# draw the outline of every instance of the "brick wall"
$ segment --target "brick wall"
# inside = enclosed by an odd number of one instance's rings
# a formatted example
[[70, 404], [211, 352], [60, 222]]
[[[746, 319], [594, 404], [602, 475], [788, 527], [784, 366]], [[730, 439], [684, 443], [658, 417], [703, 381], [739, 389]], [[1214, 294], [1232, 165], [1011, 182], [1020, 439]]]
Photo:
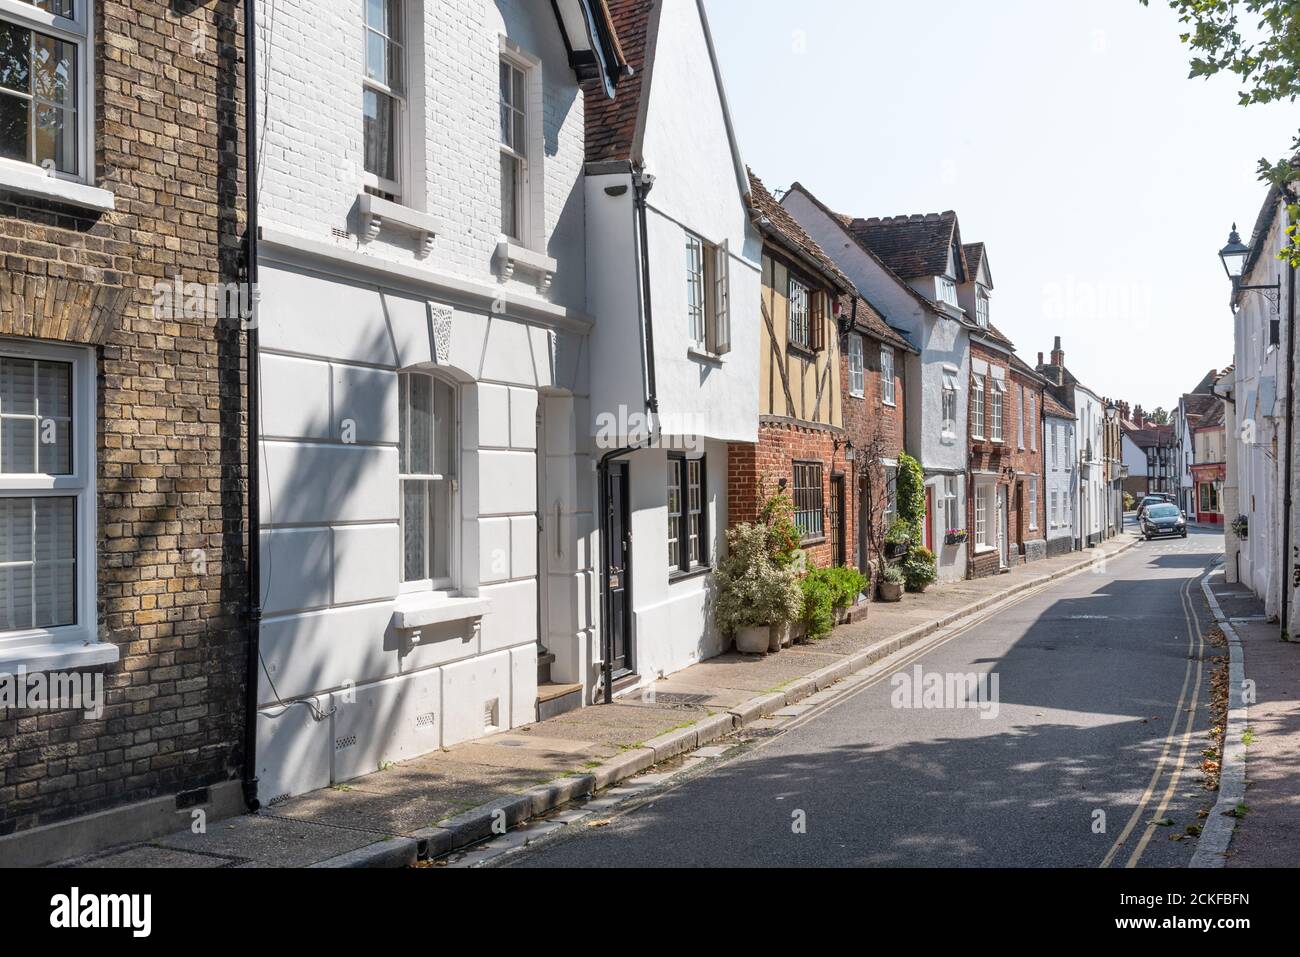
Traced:
[[238, 776], [243, 693], [243, 542], [241, 340], [237, 325], [213, 316], [156, 320], [152, 307], [154, 283], [180, 275], [185, 282], [231, 282], [237, 279], [242, 115], [240, 5], [232, 0], [104, 0], [95, 4], [97, 29], [94, 54], [97, 185], [115, 193], [116, 210], [100, 215], [0, 191], [0, 334], [94, 345], [97, 359], [98, 624], [100, 639], [117, 644], [122, 660], [106, 669], [107, 704], [101, 719], [89, 720], [79, 711], [0, 711], [0, 835], [139, 800], [217, 783]]
[[850, 391], [847, 351], [842, 361], [843, 367], [841, 376], [845, 432], [857, 451], [854, 472], [855, 517], [859, 499], [864, 497], [870, 504], [869, 524], [876, 539], [866, 542], [866, 561], [872, 561], [883, 537], [884, 491], [884, 466], [869, 466], [875, 448], [879, 459], [894, 461], [905, 451], [904, 369], [906, 353], [894, 348], [895, 405], [891, 406], [883, 402], [880, 341], [867, 336], [864, 345], [864, 388], [862, 397], [853, 396]]
[[[823, 519], [824, 537], [805, 545], [809, 565], [819, 567], [834, 565], [831, 535], [832, 476], [838, 472], [844, 475], [845, 502], [844, 544], [846, 563], [851, 564], [855, 553], [854, 520], [856, 501], [853, 491], [851, 463], [846, 462], [842, 434], [834, 430], [773, 417], [763, 417], [760, 422], [759, 440], [756, 445], [731, 444], [728, 457], [728, 492], [729, 526], [756, 520], [764, 498], [776, 492], [780, 480], [786, 480], [788, 491], [793, 495], [793, 464], [795, 460], [822, 462]], [[840, 448], [835, 448], [836, 438], [840, 438]]]

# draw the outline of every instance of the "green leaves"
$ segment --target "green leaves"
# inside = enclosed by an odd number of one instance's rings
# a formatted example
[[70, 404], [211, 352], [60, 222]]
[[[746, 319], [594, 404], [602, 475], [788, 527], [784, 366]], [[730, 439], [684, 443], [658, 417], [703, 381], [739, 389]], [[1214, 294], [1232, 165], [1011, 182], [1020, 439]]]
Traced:
[[[1242, 86], [1238, 99], [1242, 106], [1286, 100], [1294, 102], [1300, 94], [1300, 5], [1293, 0], [1168, 0], [1170, 6], [1191, 29], [1179, 35], [1182, 42], [1191, 48], [1190, 78], [1207, 78], [1224, 72], [1237, 76]], [[1273, 163], [1261, 158], [1259, 165], [1260, 180], [1281, 189], [1288, 200], [1295, 200], [1293, 184], [1300, 180], [1300, 167], [1296, 163], [1300, 144], [1300, 136], [1292, 143], [1290, 156]], [[1287, 243], [1277, 257], [1300, 269], [1300, 237], [1294, 227], [1288, 230]], [[1244, 17], [1251, 40], [1244, 39], [1241, 23]], [[1292, 201], [1287, 207], [1294, 220], [1298, 207]], [[1146, 7], [1150, 0], [1139, 0]]]

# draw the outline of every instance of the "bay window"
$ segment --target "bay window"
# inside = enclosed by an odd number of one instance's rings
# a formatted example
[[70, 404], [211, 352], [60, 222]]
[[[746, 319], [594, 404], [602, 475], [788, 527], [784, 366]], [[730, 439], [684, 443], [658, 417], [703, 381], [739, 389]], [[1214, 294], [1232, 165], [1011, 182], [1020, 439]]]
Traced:
[[455, 426], [457, 410], [455, 387], [449, 382], [426, 372], [407, 372], [399, 374], [399, 468], [403, 581], [406, 590], [449, 588], [452, 584], [452, 487], [456, 472]]
[[395, 202], [400, 201], [402, 189], [402, 155], [406, 112], [403, 34], [404, 15], [403, 0], [364, 0], [365, 71], [363, 79], [363, 147], [366, 191]]
[[[0, 343], [0, 658], [12, 650], [69, 642], [62, 647], [82, 650], [97, 640], [95, 596], [94, 401], [94, 360], [89, 350], [16, 341]], [[99, 660], [114, 660], [115, 653]]]
[[90, 118], [93, 114], [90, 99], [90, 0], [8, 0], [0, 6], [0, 159], [39, 167], [56, 177], [68, 179], [90, 179]]

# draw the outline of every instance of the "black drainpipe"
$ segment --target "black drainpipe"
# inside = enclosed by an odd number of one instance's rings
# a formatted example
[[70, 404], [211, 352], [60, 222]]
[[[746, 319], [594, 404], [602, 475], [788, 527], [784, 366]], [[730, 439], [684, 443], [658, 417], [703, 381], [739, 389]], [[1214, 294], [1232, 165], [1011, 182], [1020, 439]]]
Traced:
[[1280, 636], [1282, 641], [1289, 641], [1289, 617], [1290, 595], [1294, 562], [1291, 555], [1291, 538], [1293, 471], [1292, 467], [1295, 407], [1294, 389], [1295, 381], [1295, 300], [1296, 272], [1293, 267], [1288, 270], [1287, 318], [1288, 326], [1286, 430], [1284, 479], [1284, 509], [1282, 555], [1281, 614]]
[[260, 366], [258, 355], [258, 250], [256, 62], [255, 0], [244, 0], [246, 193], [246, 280], [248, 285], [247, 350], [246, 368], [248, 396], [247, 412], [248, 606], [246, 661], [245, 739], [243, 777], [244, 802], [251, 813], [260, 808], [256, 765], [258, 679], [260, 672], [260, 629], [262, 614], [260, 571], [259, 416]]
[[[611, 608], [609, 600], [609, 572], [613, 544], [608, 537], [610, 501], [608, 479], [610, 463], [648, 445], [654, 439], [651, 435], [645, 443], [620, 447], [605, 453], [598, 462], [601, 552], [600, 582], [602, 637], [602, 678], [604, 703], [611, 704], [613, 699]], [[652, 415], [658, 412], [653, 341], [649, 257], [648, 250], [646, 198], [655, 180], [641, 171], [633, 173], [637, 232], [640, 249], [640, 274], [638, 294], [646, 360], [646, 408]]]

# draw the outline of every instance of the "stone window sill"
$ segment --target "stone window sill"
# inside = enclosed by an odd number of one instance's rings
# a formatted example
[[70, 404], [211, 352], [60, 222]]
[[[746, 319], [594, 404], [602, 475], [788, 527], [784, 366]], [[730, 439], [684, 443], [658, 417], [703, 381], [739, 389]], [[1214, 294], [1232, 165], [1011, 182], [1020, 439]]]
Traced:
[[460, 597], [450, 598], [440, 594], [415, 593], [402, 596], [397, 600], [392, 619], [393, 629], [400, 631], [412, 631], [438, 624], [478, 619], [491, 611], [491, 599], [475, 597]]
[[500, 276], [502, 283], [514, 277], [516, 270], [521, 269], [532, 273], [536, 276], [539, 292], [544, 293], [549, 290], [558, 267], [556, 260], [511, 240], [503, 239], [498, 243], [496, 257], [499, 263]]
[[120, 659], [120, 651], [116, 645], [92, 640], [78, 641], [64, 640], [8, 648], [0, 643], [0, 673], [13, 674], [21, 666], [28, 674], [59, 671], [68, 671], [112, 664]]
[[715, 353], [696, 347], [689, 347], [687, 351], [688, 357], [695, 360], [717, 365], [721, 365], [726, 361], [723, 355]]
[[0, 188], [56, 202], [80, 207], [97, 212], [107, 212], [115, 209], [115, 196], [111, 191], [47, 175], [38, 168], [0, 162]]
[[389, 226], [414, 234], [417, 240], [416, 258], [426, 259], [432, 251], [433, 243], [441, 229], [439, 222], [432, 216], [363, 191], [358, 194], [358, 208], [362, 222], [362, 237], [366, 242], [375, 241], [384, 226]]

